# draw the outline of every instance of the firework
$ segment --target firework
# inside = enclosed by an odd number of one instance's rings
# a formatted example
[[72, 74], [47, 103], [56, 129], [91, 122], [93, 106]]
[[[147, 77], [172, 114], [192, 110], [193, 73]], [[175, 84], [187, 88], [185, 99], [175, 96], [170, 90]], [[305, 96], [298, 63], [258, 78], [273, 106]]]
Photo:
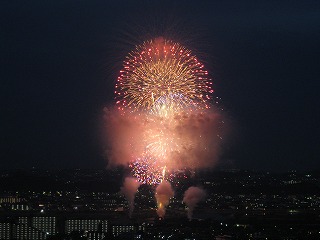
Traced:
[[191, 100], [187, 101], [189, 100], [182, 94], [171, 94], [163, 96], [162, 96], [157, 99], [152, 106], [151, 110], [150, 108], [150, 113], [156, 116], [159, 116], [167, 119], [172, 118], [178, 114], [182, 113], [191, 112], [197, 109], [198, 109], [198, 105], [193, 101]]
[[221, 141], [220, 128], [220, 116], [210, 109], [209, 101], [213, 92], [212, 83], [204, 66], [190, 50], [175, 42], [160, 38], [142, 43], [126, 57], [115, 87], [117, 113], [112, 115], [107, 115], [110, 145], [111, 149], [109, 153], [110, 164], [116, 163], [124, 164], [130, 168], [132, 176], [141, 184], [157, 185], [155, 197], [157, 201], [158, 209], [157, 213], [160, 217], [164, 216], [166, 207], [169, 203], [170, 198], [174, 195], [170, 182], [175, 186], [183, 179], [193, 174], [195, 169], [210, 167], [215, 163], [219, 144], [217, 138]]
[[162, 182], [164, 178], [165, 166], [163, 168], [161, 164], [159, 164], [159, 160], [153, 157], [145, 157], [139, 158], [133, 161], [128, 166], [132, 169], [132, 173], [134, 177], [136, 177], [139, 182], [143, 184], [155, 185], [160, 183]]
[[178, 130], [180, 126], [180, 120], [177, 115], [171, 114], [165, 118], [158, 116], [149, 116], [148, 126], [145, 130], [143, 137], [143, 141], [145, 146], [145, 150], [148, 154], [153, 156], [157, 158], [157, 159], [161, 159], [162, 163], [166, 165], [170, 168], [170, 166], [174, 165], [173, 159], [176, 157], [173, 157], [186, 149], [190, 148], [193, 144], [194, 138], [180, 134], [181, 132]]
[[130, 109], [130, 111], [148, 111], [164, 97], [165, 98], [172, 96], [180, 96], [179, 101], [181, 105], [194, 105], [203, 108], [209, 108], [207, 102], [210, 98], [210, 95], [213, 91], [211, 87], [211, 82], [208, 76], [208, 72], [204, 69], [204, 65], [187, 49], [178, 43], [160, 38], [159, 39], [148, 41], [136, 47], [136, 49], [129, 54], [124, 62], [123, 68], [120, 72], [115, 89], [118, 108], [121, 110]]
[[[133, 174], [141, 183], [153, 185], [158, 184], [164, 179], [163, 174], [163, 169], [165, 168], [165, 178], [170, 181], [174, 177], [175, 173], [186, 168], [191, 169], [206, 167], [212, 166], [216, 160], [216, 153], [220, 140], [220, 135], [213, 136], [220, 132], [219, 115], [199, 112], [183, 112], [180, 114], [173, 114], [170, 110], [167, 116], [163, 117], [155, 114], [143, 114], [139, 115], [135, 118], [130, 117], [130, 127], [124, 127], [125, 131], [118, 130], [119, 135], [114, 137], [121, 140], [119, 152], [129, 151], [126, 161], [130, 162], [129, 166]], [[132, 128], [136, 129], [131, 133], [128, 131]], [[122, 162], [126, 156], [122, 155]], [[125, 124], [123, 120], [120, 125]]]

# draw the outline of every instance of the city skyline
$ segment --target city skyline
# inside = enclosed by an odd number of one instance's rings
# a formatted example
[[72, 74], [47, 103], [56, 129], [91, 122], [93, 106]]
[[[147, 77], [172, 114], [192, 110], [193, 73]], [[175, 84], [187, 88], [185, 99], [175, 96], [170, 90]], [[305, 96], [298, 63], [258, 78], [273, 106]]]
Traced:
[[[312, 239], [319, 239], [319, 219], [320, 199], [319, 193], [320, 171], [304, 173], [291, 172], [279, 174], [272, 174], [267, 172], [241, 171], [217, 171], [213, 174], [209, 172], [203, 173], [195, 178], [178, 178], [173, 185], [176, 193], [169, 203], [166, 216], [159, 220], [155, 212], [156, 200], [152, 198], [154, 186], [142, 185], [136, 195], [135, 207], [132, 216], [128, 216], [130, 204], [119, 191], [122, 175], [121, 170], [82, 170], [76, 169], [67, 171], [63, 170], [41, 171], [43, 170], [15, 171], [0, 171], [0, 179], [3, 184], [0, 187], [0, 239], [60, 239], [77, 240], [82, 239], [91, 240], [114, 239], [172, 239], [187, 239], [191, 236], [195, 239], [259, 239], [263, 238], [280, 239], [299, 239], [303, 238]], [[206, 192], [207, 198], [196, 205], [191, 218], [187, 219], [187, 203], [182, 201], [184, 189], [195, 184], [195, 180]]]

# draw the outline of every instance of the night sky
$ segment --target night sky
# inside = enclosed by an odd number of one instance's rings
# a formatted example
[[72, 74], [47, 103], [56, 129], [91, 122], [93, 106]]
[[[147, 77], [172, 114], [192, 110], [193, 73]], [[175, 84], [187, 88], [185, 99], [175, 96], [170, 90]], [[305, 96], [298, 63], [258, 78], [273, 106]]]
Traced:
[[312, 1], [172, 1], [52, 1], [0, 1], [0, 83], [0, 169], [25, 168], [105, 168], [105, 162], [99, 141], [99, 119], [104, 106], [112, 104], [114, 83], [121, 66], [121, 61], [134, 45], [151, 38], [162, 36], [181, 42], [196, 53], [205, 64], [214, 80], [215, 95], [221, 97], [224, 111], [232, 125], [232, 133], [224, 147], [220, 162], [220, 168], [254, 169], [275, 171], [320, 169], [320, 60], [320, 1]]

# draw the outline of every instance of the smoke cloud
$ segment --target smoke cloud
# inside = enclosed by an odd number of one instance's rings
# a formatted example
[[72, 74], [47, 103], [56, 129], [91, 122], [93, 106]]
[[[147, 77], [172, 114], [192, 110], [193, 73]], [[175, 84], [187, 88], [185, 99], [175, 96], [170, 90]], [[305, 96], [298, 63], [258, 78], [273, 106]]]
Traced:
[[121, 186], [121, 191], [125, 196], [129, 204], [129, 215], [131, 218], [132, 213], [134, 209], [134, 203], [135, 195], [140, 185], [140, 184], [135, 178], [127, 177], [124, 181], [122, 188]]
[[193, 187], [189, 187], [184, 194], [183, 202], [188, 206], [188, 208], [187, 210], [189, 221], [190, 219], [191, 221], [194, 208], [196, 207], [199, 202], [204, 200], [206, 196], [206, 192], [201, 188], [192, 186]]
[[[147, 149], [150, 155], [158, 158], [162, 165], [173, 171], [186, 168], [199, 169], [209, 167], [213, 167], [217, 162], [221, 148], [222, 138], [224, 137], [225, 129], [223, 122], [223, 116], [217, 111], [213, 110], [209, 110], [205, 113], [200, 113], [194, 112], [190, 114], [178, 113], [170, 120], [164, 120], [163, 118], [147, 114], [128, 114], [122, 115], [116, 110], [105, 110], [105, 125], [107, 149], [106, 154], [109, 161], [107, 166], [112, 167], [118, 165], [122, 165], [127, 166], [129, 162], [142, 156]], [[171, 146], [165, 149], [161, 146]], [[153, 146], [148, 148], [145, 146]]]
[[159, 217], [163, 218], [166, 212], [166, 208], [169, 204], [170, 198], [172, 198], [174, 196], [174, 192], [169, 182], [164, 180], [158, 185], [156, 189], [155, 196], [157, 202], [158, 210], [157, 208], [157, 213]]
[[144, 147], [141, 142], [142, 132], [144, 130], [142, 121], [141, 117], [132, 114], [128, 115], [121, 115], [119, 111], [105, 108], [104, 111], [104, 129], [106, 138], [104, 140], [106, 147], [106, 156], [108, 160], [108, 167], [113, 167], [118, 165], [122, 165], [126, 166], [131, 160], [136, 158], [140, 156], [143, 151]]

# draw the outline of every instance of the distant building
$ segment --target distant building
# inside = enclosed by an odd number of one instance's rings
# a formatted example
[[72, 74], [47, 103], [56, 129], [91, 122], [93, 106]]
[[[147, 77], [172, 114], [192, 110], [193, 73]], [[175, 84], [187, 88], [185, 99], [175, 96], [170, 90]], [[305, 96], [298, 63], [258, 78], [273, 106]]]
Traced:
[[29, 211], [30, 209], [28, 205], [29, 204], [23, 203], [12, 203], [11, 206], [11, 210], [20, 211]]
[[56, 230], [56, 217], [46, 216], [43, 216], [39, 217], [33, 217], [32, 220], [32, 227], [36, 228], [36, 229], [41, 231], [47, 234], [48, 235], [55, 235], [57, 231]]
[[65, 225], [65, 231], [68, 235], [69, 234], [74, 231], [78, 231], [78, 232], [82, 231], [95, 232], [102, 232], [106, 233], [108, 230], [108, 222], [107, 220], [93, 219], [69, 219], [71, 220], [66, 220]]
[[29, 207], [25, 201], [25, 199], [15, 196], [1, 196], [0, 199], [0, 203], [1, 207], [5, 208], [6, 209], [16, 210], [21, 211], [25, 211], [29, 210]]
[[114, 237], [115, 235], [115, 237], [124, 233], [126, 233], [133, 232], [134, 230], [134, 226], [129, 224], [120, 224], [112, 226], [112, 233]]
[[43, 232], [38, 230], [27, 224], [21, 223], [19, 223], [16, 227], [16, 235], [15, 239], [20, 240], [41, 240], [46, 239], [46, 234]]
[[13, 239], [22, 240], [30, 239], [31, 240], [38, 240], [47, 239], [48, 236], [57, 234], [56, 233], [56, 219], [57, 218], [48, 216], [34, 217], [27, 217], [23, 216], [18, 218], [18, 220], [17, 224], [13, 224], [14, 229], [12, 229], [12, 233]]
[[9, 240], [11, 239], [11, 235], [12, 227], [10, 223], [2, 222], [0, 224], [0, 239], [3, 240]]
[[99, 232], [87, 232], [87, 234], [86, 235], [88, 240], [103, 240], [105, 238], [106, 234], [107, 233]]
[[18, 203], [22, 201], [23, 199], [19, 197], [15, 196], [4, 196], [0, 197], [0, 201], [1, 205], [3, 203]]

